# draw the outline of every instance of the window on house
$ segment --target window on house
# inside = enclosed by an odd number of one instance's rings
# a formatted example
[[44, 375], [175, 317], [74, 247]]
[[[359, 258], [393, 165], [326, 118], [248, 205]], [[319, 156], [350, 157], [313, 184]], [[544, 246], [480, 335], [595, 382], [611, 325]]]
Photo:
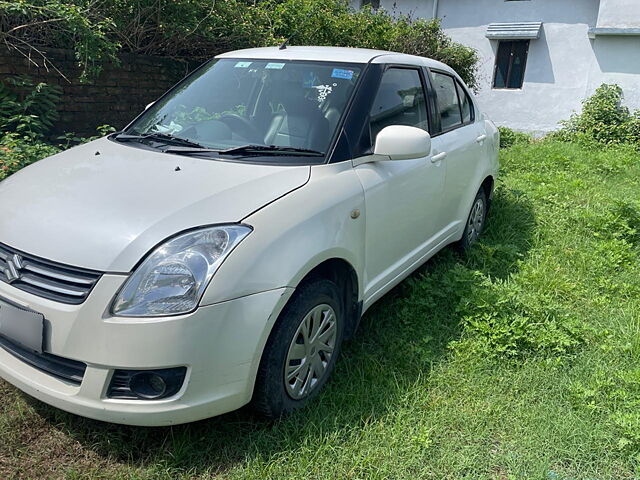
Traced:
[[413, 126], [428, 131], [427, 109], [424, 92], [420, 76], [417, 70], [412, 69], [390, 68], [384, 74], [370, 113], [370, 125], [371, 137], [374, 142], [377, 135], [384, 127], [392, 125], [402, 125]]
[[530, 40], [518, 40], [516, 41], [500, 41], [498, 47], [494, 76], [493, 88], [500, 89], [517, 89], [522, 88], [527, 58]]

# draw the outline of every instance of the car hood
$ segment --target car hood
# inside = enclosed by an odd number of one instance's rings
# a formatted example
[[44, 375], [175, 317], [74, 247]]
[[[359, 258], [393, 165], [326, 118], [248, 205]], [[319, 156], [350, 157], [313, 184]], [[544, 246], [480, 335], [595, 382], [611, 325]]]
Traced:
[[71, 149], [31, 165], [0, 183], [0, 242], [27, 253], [64, 264], [107, 272], [129, 272], [148, 251], [170, 236], [191, 228], [213, 224], [238, 222], [263, 206], [305, 184], [309, 179], [310, 167], [244, 164], [166, 154], [116, 143], [104, 138]]

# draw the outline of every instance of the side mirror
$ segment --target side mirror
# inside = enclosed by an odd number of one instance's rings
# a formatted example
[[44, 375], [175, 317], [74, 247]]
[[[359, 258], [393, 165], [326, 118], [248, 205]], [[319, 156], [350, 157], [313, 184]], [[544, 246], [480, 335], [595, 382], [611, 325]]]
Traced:
[[376, 138], [374, 150], [375, 155], [387, 156], [392, 160], [400, 160], [420, 158], [428, 156], [431, 152], [431, 138], [428, 132], [418, 128], [410, 126], [398, 125], [392, 125], [384, 128], [379, 132]]

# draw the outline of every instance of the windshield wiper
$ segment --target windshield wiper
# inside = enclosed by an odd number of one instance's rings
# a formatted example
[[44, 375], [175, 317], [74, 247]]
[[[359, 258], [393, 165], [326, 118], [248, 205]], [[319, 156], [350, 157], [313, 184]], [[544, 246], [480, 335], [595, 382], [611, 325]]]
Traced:
[[185, 154], [183, 155], [209, 153], [236, 155], [247, 154], [288, 155], [322, 156], [326, 155], [322, 152], [308, 149], [292, 147], [269, 145], [245, 145], [226, 149], [213, 149], [200, 146], [199, 147], [177, 146], [168, 147], [163, 151], [166, 153]]
[[260, 153], [289, 154], [296, 154], [314, 156], [325, 156], [324, 152], [309, 149], [287, 146], [265, 145], [245, 145], [243, 146], [235, 147], [224, 150], [220, 150], [219, 153], [224, 154]]
[[167, 133], [155, 132], [139, 135], [134, 135], [123, 133], [117, 134], [114, 138], [120, 141], [132, 141], [149, 139], [161, 141], [170, 144], [179, 145], [193, 148], [194, 149], [202, 149], [207, 150], [205, 147], [195, 142], [179, 137]]

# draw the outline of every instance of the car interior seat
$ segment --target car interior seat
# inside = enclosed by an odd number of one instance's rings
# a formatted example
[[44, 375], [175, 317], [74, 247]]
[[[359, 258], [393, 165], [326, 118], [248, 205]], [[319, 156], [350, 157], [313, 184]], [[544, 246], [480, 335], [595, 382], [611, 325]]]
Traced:
[[329, 122], [319, 109], [317, 101], [306, 97], [304, 89], [294, 82], [287, 82], [280, 85], [276, 100], [284, 109], [274, 113], [265, 137], [265, 143], [269, 145], [286, 146], [324, 151], [329, 141], [330, 128]]

